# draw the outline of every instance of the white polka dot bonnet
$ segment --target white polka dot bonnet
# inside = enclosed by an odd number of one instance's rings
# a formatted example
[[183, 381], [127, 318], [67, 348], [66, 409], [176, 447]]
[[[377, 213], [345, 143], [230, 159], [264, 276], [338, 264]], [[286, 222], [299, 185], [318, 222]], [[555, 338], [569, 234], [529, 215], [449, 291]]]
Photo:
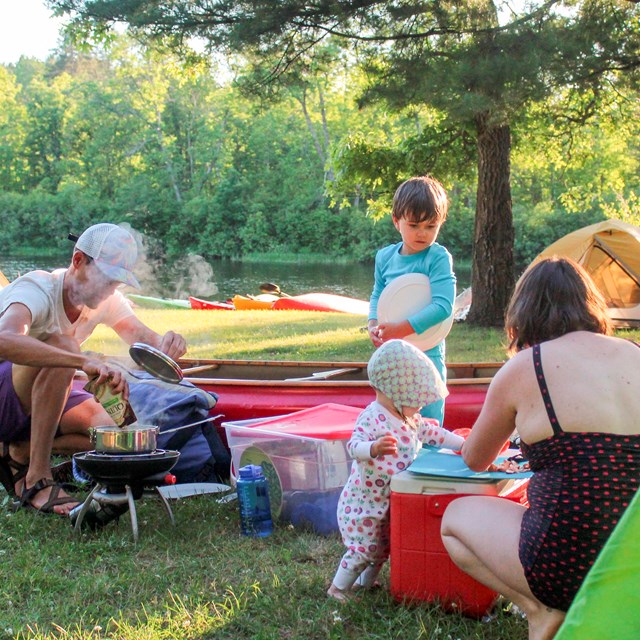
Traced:
[[422, 407], [445, 398], [449, 393], [434, 365], [424, 353], [410, 343], [397, 339], [383, 343], [370, 358], [367, 369], [370, 384], [391, 399], [397, 410], [402, 414], [402, 407]]

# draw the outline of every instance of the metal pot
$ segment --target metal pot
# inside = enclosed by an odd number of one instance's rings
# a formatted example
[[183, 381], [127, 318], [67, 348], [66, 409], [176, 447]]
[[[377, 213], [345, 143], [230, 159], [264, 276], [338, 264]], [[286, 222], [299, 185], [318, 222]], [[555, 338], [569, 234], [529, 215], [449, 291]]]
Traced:
[[[104, 453], [130, 454], [135, 453], [149, 453], [157, 450], [157, 439], [159, 432], [159, 426], [133, 424], [123, 428], [116, 426], [102, 426], [89, 428], [90, 441], [97, 453]], [[224, 416], [219, 414], [189, 424], [178, 427], [163, 430], [163, 434], [173, 433], [184, 429], [188, 429], [217, 419]]]
[[122, 428], [115, 426], [100, 426], [89, 429], [90, 442], [98, 453], [147, 453], [155, 451], [157, 447], [157, 438], [159, 431], [158, 426], [135, 426]]

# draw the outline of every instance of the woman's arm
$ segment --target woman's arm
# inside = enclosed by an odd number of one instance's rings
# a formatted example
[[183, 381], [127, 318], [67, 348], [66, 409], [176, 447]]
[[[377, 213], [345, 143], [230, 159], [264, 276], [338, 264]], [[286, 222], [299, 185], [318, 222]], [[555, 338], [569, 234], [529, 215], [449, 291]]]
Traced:
[[516, 362], [517, 357], [505, 364], [492, 380], [482, 409], [471, 431], [462, 448], [462, 457], [469, 468], [475, 471], [485, 471], [498, 455], [504, 443], [508, 440], [515, 429], [516, 411], [515, 397], [518, 392], [517, 380], [521, 362]]

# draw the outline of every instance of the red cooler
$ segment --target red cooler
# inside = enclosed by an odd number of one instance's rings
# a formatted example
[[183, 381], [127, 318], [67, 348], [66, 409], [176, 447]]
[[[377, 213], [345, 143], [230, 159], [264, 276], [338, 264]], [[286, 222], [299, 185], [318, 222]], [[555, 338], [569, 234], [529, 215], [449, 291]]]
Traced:
[[391, 482], [391, 509], [390, 513], [391, 533], [390, 571], [391, 594], [399, 601], [414, 601], [439, 602], [446, 610], [455, 611], [471, 617], [479, 618], [489, 612], [498, 594], [478, 582], [459, 569], [451, 560], [443, 544], [440, 533], [441, 519], [449, 502], [466, 495], [485, 495], [520, 500], [524, 494], [528, 480], [524, 479], [513, 480], [509, 479], [477, 481], [427, 476], [406, 471], [394, 476]]

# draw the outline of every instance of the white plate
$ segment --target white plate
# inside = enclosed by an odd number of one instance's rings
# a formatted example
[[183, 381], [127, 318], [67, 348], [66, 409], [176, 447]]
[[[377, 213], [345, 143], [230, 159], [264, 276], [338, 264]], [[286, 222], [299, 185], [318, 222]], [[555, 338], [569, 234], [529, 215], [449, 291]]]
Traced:
[[[431, 301], [431, 291], [429, 278], [425, 274], [415, 273], [409, 273], [395, 279], [386, 286], [382, 292], [378, 301], [377, 314], [379, 323], [390, 322], [397, 322], [405, 320], [427, 306]], [[424, 351], [433, 348], [447, 336], [453, 324], [453, 314], [448, 318], [419, 334], [415, 333], [408, 335], [404, 339]]]

